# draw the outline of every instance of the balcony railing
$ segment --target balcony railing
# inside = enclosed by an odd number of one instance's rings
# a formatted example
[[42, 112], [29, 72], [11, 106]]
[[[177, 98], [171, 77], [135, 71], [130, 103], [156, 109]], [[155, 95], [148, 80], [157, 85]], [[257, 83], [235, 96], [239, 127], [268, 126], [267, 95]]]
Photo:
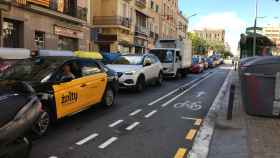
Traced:
[[138, 33], [146, 35], [148, 35], [148, 29], [146, 27], [142, 26], [135, 26], [135, 32]]
[[118, 16], [97, 16], [93, 17], [93, 24], [96, 25], [118, 25], [123, 26], [127, 28], [130, 28], [131, 26], [131, 20], [129, 18]]
[[139, 5], [137, 6], [141, 7], [145, 8], [147, 3], [147, 0], [137, 0], [135, 1], [136, 5]]
[[32, 0], [34, 1], [28, 0], [10, 0], [12, 4], [13, 4], [18, 6], [27, 8], [32, 9], [32, 5], [35, 6], [41, 7], [45, 9], [49, 9], [49, 10], [57, 12], [59, 15], [59, 13], [63, 14], [80, 19], [85, 21], [86, 19], [87, 21], [87, 8], [80, 8], [82, 7], [73, 8], [66, 10], [64, 9], [60, 10], [58, 10], [62, 8], [60, 8], [56, 5], [52, 4], [51, 1], [47, 0]]

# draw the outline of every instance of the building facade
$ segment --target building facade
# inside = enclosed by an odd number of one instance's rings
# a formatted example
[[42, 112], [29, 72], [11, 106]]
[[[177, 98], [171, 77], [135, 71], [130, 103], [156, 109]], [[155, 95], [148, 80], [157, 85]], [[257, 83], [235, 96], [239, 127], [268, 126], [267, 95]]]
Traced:
[[179, 38], [177, 31], [178, 25], [182, 25], [179, 30], [182, 37], [185, 36], [186, 32], [187, 20], [178, 12], [178, 0], [105, 0], [92, 0], [90, 24], [92, 24], [92, 40], [94, 44], [93, 50], [104, 52], [140, 53], [144, 53], [149, 49], [154, 47], [156, 41], [160, 38], [162, 39], [167, 38]]
[[8, 47], [38, 49], [73, 50], [92, 50], [102, 52], [141, 53], [147, 52], [149, 49], [154, 48], [155, 44], [158, 39], [182, 39], [186, 37], [187, 29], [187, 20], [178, 9], [178, 0], [5, 0], [5, 3], [0, 1], [0, 30], [2, 30], [0, 36], [0, 47]]
[[207, 41], [212, 42], [219, 42], [224, 43], [225, 41], [225, 30], [223, 29], [216, 29], [218, 30], [210, 29], [204, 29], [202, 30], [194, 30], [194, 31], [198, 36], [199, 37]]
[[276, 46], [272, 51], [273, 55], [275, 55], [280, 56], [280, 24], [276, 25], [270, 25], [263, 27], [261, 34], [264, 34], [262, 35], [266, 36], [274, 42]]
[[178, 38], [177, 35], [177, 28], [178, 10], [178, 0], [161, 0], [161, 13], [160, 18], [161, 16], [160, 23], [160, 38], [163, 39], [174, 39]]
[[188, 23], [188, 19], [184, 16], [183, 16], [182, 12], [179, 12], [178, 10], [177, 15], [177, 37], [181, 40], [186, 39], [187, 37]]
[[5, 4], [7, 8], [1, 11], [0, 17], [1, 23], [1, 47], [21, 48], [36, 49], [74, 50], [89, 50], [90, 38], [90, 33], [86, 23], [87, 19], [87, 0], [10, 0], [10, 2]]

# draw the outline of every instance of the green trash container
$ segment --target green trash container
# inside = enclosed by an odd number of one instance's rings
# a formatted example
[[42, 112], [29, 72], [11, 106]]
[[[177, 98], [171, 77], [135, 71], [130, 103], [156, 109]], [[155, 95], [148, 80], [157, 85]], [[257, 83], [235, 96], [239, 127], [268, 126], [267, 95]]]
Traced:
[[243, 66], [243, 70], [241, 76], [241, 91], [243, 104], [245, 109], [247, 113], [252, 115], [273, 116], [279, 116], [280, 112], [280, 57], [274, 57], [268, 56], [270, 57], [262, 57], [246, 63]]

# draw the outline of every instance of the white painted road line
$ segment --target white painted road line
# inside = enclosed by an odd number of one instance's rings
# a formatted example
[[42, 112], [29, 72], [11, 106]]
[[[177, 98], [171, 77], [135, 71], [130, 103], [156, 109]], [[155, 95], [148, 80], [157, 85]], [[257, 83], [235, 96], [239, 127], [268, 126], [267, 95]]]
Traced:
[[111, 128], [116, 126], [124, 121], [125, 120], [118, 120], [113, 123], [108, 126], [111, 127]]
[[76, 143], [76, 145], [79, 145], [80, 146], [93, 139], [97, 137], [99, 134], [95, 133], [93, 134], [92, 134], [85, 138]]
[[119, 138], [116, 137], [112, 137], [106, 141], [102, 144], [97, 147], [100, 149], [104, 149], [114, 142]]
[[[180, 90], [180, 88], [184, 87], [188, 86], [193, 83], [201, 79], [202, 78], [198, 78], [198, 79], [193, 80], [189, 82], [184, 85], [179, 87], [179, 88], [177, 88], [174, 90], [163, 96], [152, 102], [147, 105], [150, 106], [151, 106], [166, 98], [171, 95], [175, 93], [179, 90]], [[201, 77], [204, 77], [208, 75], [209, 74], [211, 73], [209, 72], [205, 74]]]
[[48, 158], [59, 158], [56, 156], [51, 156]]
[[145, 118], [148, 118], [155, 114], [157, 111], [158, 110], [153, 110], [153, 111], [149, 113], [146, 115], [145, 114]]
[[201, 80], [189, 88], [184, 91], [178, 95], [174, 97], [168, 101], [161, 105], [162, 108], [163, 106], [163, 108], [170, 104], [170, 103], [174, 101], [189, 91], [197, 86], [202, 82], [210, 77], [214, 75], [214, 73], [210, 75]]
[[139, 122], [134, 122], [134, 123], [127, 127], [126, 130], [132, 130], [133, 129], [141, 123]]
[[137, 109], [139, 110], [136, 110], [133, 112], [129, 114], [129, 116], [133, 116], [137, 114], [143, 110], [141, 109]]

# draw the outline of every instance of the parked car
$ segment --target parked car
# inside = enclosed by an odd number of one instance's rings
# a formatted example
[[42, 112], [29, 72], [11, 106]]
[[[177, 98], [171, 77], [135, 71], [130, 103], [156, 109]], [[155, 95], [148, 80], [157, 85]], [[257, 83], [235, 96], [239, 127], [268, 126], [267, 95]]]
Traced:
[[209, 68], [213, 68], [216, 67], [216, 63], [215, 63], [213, 58], [209, 57], [205, 60], [209, 63], [208, 64]]
[[0, 158], [27, 158], [29, 154], [32, 147], [32, 144], [27, 136], [33, 126], [40, 116], [42, 109], [41, 103], [37, 96], [34, 94], [34, 90], [28, 86], [25, 82], [9, 81], [0, 81], [0, 143]]
[[119, 79], [120, 87], [123, 88], [135, 88], [135, 90], [139, 92], [143, 91], [145, 86], [150, 83], [156, 83], [157, 85], [161, 85], [163, 79], [162, 66], [158, 58], [155, 56], [151, 54], [145, 54], [143, 55], [124, 55], [120, 56], [110, 64], [106, 65], [110, 68], [116, 71], [119, 75]]
[[9, 67], [13, 65], [17, 62], [23, 59], [31, 58], [30, 57], [31, 53], [30, 50], [26, 49], [18, 48], [0, 48], [0, 73], [9, 68]]
[[206, 57], [202, 57], [201, 59], [204, 66], [204, 69], [208, 69], [209, 67], [209, 63], [208, 65], [207, 58]]
[[36, 58], [21, 60], [7, 70], [0, 74], [1, 81], [16, 81], [25, 82], [34, 89], [36, 94], [42, 103], [43, 107], [43, 113], [33, 130], [38, 136], [45, 134], [48, 129], [51, 122], [74, 114], [90, 107], [95, 104], [100, 103], [107, 107], [111, 107], [114, 103], [116, 91], [114, 83], [111, 79], [113, 77], [107, 75], [103, 66], [98, 62], [92, 59], [84, 59], [72, 56], [50, 56], [46, 56], [48, 52], [43, 52], [44, 55]]
[[190, 71], [193, 73], [199, 73], [203, 72], [204, 68], [204, 65], [200, 59], [201, 58], [193, 57], [192, 60], [192, 65]]

